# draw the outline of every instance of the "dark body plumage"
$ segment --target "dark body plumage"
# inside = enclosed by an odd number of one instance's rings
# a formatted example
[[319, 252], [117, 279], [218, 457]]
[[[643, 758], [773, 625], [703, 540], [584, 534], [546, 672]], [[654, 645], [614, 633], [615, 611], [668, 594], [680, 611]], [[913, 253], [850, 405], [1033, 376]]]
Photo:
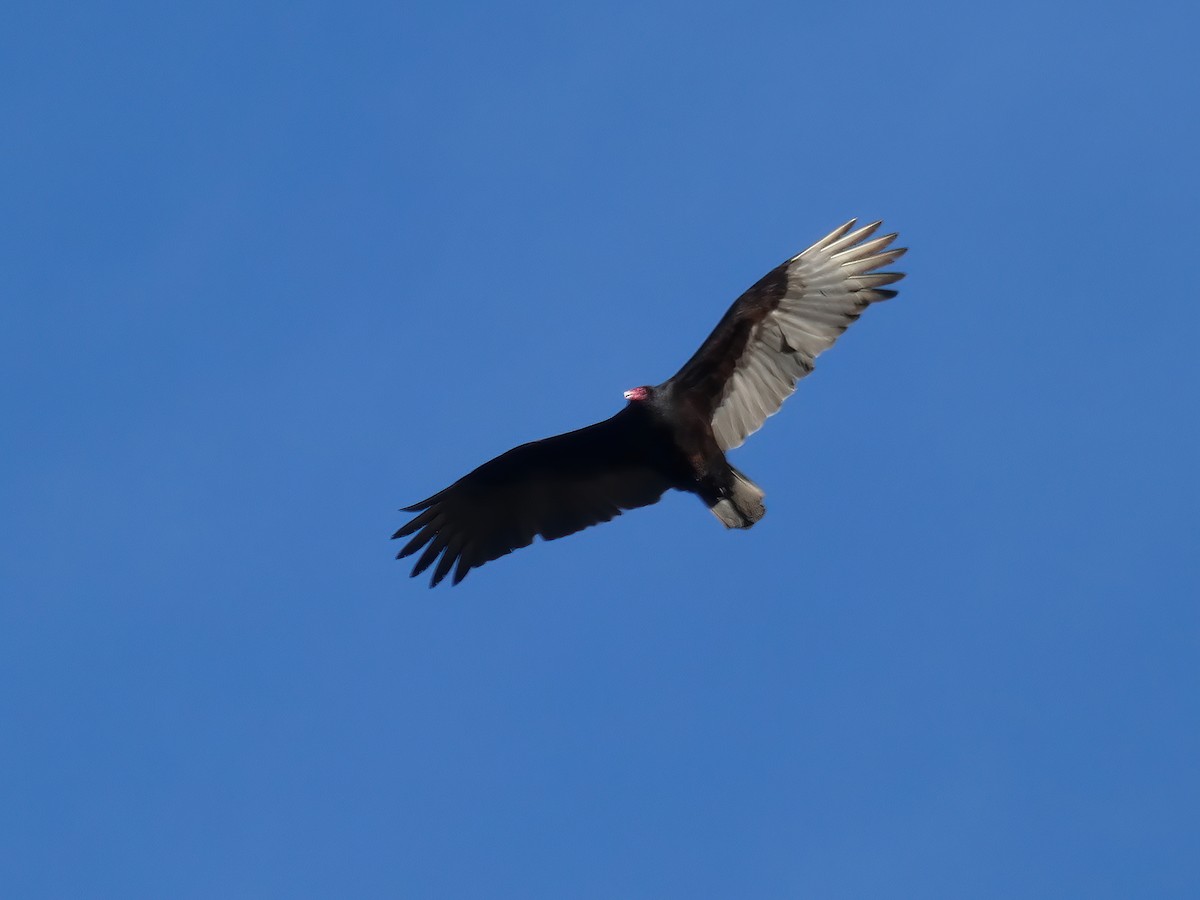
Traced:
[[404, 510], [417, 514], [392, 537], [412, 536], [397, 558], [422, 551], [411, 574], [417, 575], [435, 563], [432, 586], [452, 572], [456, 584], [472, 569], [531, 543], [537, 535], [549, 541], [611, 519], [625, 510], [654, 504], [668, 488], [696, 493], [727, 527], [750, 527], [764, 515], [763, 491], [727, 462], [726, 456], [780, 407], [799, 379], [811, 372], [816, 356], [830, 346], [870, 303], [892, 297], [897, 292], [883, 288], [904, 276], [877, 270], [906, 252], [888, 248], [896, 234], [870, 240], [880, 222], [852, 232], [853, 220], [764, 276], [735, 302], [691, 359], [668, 382], [627, 391], [628, 405], [613, 417], [584, 428], [517, 447], [482, 465], [440, 492]]

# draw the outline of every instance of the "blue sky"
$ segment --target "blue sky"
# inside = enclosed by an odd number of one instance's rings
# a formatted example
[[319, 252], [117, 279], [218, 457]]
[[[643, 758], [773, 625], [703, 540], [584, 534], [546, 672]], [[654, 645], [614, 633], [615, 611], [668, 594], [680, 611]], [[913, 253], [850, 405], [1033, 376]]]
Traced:
[[[0, 44], [2, 470], [0, 480], [0, 884], [19, 897], [1176, 897], [1200, 890], [1200, 663], [1195, 259], [1200, 208], [1195, 9], [1186, 4], [630, 4], [319, 4], [45, 4], [9, 11]], [[771, 267], [850, 217], [883, 218], [909, 248], [900, 298], [867, 313], [733, 461], [767, 490], [768, 516], [749, 533], [726, 533], [694, 498], [681, 495], [565, 541], [536, 545], [432, 593], [392, 557], [397, 511], [513, 445], [610, 416], [628, 387], [669, 377], [741, 291]]]

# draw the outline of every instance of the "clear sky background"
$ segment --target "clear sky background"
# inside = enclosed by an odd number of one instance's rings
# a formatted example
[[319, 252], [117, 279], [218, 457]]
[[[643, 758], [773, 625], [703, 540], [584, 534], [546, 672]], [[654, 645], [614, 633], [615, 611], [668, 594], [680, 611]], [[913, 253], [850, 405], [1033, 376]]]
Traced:
[[[8, 9], [0, 44], [0, 398], [0, 892], [9, 897], [1184, 897], [1200, 892], [1200, 631], [1197, 239], [1200, 235], [1200, 85], [1195, 4], [947, 3], [237, 4], [40, 4]], [[624, 389], [672, 375], [748, 284], [849, 217], [883, 218], [909, 248], [900, 298], [869, 311], [733, 461], [767, 490], [768, 516], [749, 533], [730, 533], [686, 494], [561, 542], [539, 543], [433, 592], [393, 558], [398, 511], [513, 445], [612, 415]]]

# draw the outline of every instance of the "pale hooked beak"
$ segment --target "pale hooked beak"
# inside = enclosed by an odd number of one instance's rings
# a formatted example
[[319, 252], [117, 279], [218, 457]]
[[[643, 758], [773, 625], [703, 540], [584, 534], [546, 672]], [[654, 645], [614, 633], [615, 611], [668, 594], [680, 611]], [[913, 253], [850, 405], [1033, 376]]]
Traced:
[[624, 399], [629, 400], [633, 398], [634, 392], [633, 389], [624, 391], [623, 395]]

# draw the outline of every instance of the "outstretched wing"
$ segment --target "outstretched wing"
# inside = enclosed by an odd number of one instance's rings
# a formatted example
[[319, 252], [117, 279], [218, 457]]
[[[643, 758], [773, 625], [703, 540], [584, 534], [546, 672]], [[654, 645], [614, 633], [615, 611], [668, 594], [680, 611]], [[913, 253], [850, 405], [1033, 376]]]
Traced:
[[897, 234], [870, 239], [882, 223], [876, 222], [852, 232], [854, 219], [764, 276], [732, 305], [718, 325], [683, 368], [671, 380], [677, 395], [710, 417], [717, 442], [725, 452], [739, 446], [771, 416], [794, 390], [797, 381], [813, 370], [815, 358], [830, 346], [870, 303], [895, 297], [896, 291], [883, 288], [903, 278], [901, 273], [874, 271], [904, 255], [905, 248], [887, 250]]
[[439, 493], [404, 510], [418, 514], [393, 535], [393, 539], [416, 533], [396, 556], [402, 559], [424, 548], [411, 573], [415, 577], [438, 560], [430, 585], [435, 586], [456, 566], [452, 583], [457, 584], [472, 569], [531, 543], [536, 535], [550, 541], [610, 520], [627, 510], [656, 503], [670, 485], [667, 478], [652, 465], [654, 435], [650, 433], [639, 416], [627, 407], [612, 418], [582, 429], [517, 447], [482, 465]]

